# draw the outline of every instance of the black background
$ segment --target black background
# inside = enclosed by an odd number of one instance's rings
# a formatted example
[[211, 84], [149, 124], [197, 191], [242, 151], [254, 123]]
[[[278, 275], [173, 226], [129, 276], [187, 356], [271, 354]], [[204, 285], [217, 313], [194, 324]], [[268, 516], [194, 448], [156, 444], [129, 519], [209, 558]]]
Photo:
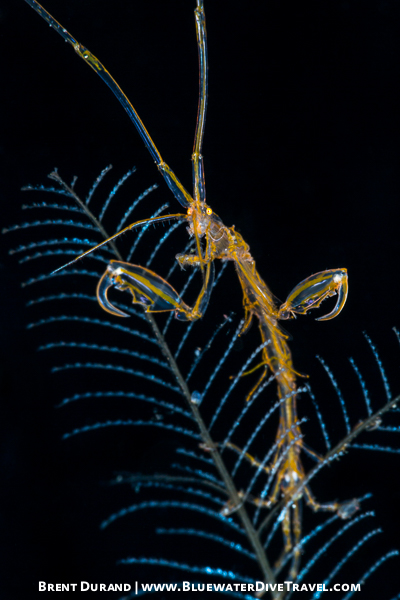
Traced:
[[[210, 73], [209, 104], [204, 151], [208, 202], [228, 226], [234, 223], [249, 244], [263, 278], [278, 297], [284, 299], [295, 284], [312, 273], [329, 268], [347, 267], [349, 274], [349, 298], [343, 313], [333, 321], [317, 324], [311, 317], [289, 324], [296, 368], [309, 373], [316, 353], [345, 374], [348, 355], [354, 355], [361, 369], [375, 374], [369, 383], [376, 406], [385, 401], [384, 392], [362, 331], [367, 331], [378, 347], [394, 393], [399, 393], [399, 348], [391, 328], [399, 323], [399, 132], [400, 8], [397, 1], [299, 2], [234, 2], [206, 2]], [[67, 425], [53, 407], [64, 396], [60, 381], [49, 375], [49, 361], [35, 352], [39, 337], [25, 331], [30, 318], [20, 284], [23, 278], [15, 259], [6, 253], [14, 244], [8, 234], [1, 239], [1, 311], [2, 533], [3, 598], [34, 598], [38, 580], [62, 581], [131, 579], [114, 568], [115, 560], [123, 555], [98, 528], [98, 523], [125, 501], [114, 497], [105, 484], [115, 470], [145, 470], [163, 448], [157, 435], [146, 432], [148, 449], [144, 451], [142, 439], [115, 447], [115, 438], [59, 440], [65, 431], [79, 425], [79, 408]], [[160, 202], [169, 200], [172, 213], [177, 210], [138, 135], [110, 91], [73, 52], [22, 0], [4, 1], [0, 10], [1, 59], [1, 222], [5, 226], [25, 219], [18, 209], [26, 199], [20, 191], [21, 185], [45, 183], [46, 176], [56, 165], [68, 181], [76, 173], [86, 190], [104, 166], [113, 162], [119, 175], [136, 164], [143, 187], [158, 181]], [[191, 1], [46, 1], [46, 8], [104, 63], [132, 101], [163, 156], [190, 190], [191, 182], [191, 154], [197, 105], [197, 58]], [[373, 490], [378, 523], [386, 530], [377, 543], [382, 553], [397, 546], [399, 530], [398, 457], [355, 451], [333, 469], [331, 489], [336, 497], [347, 498]], [[364, 592], [366, 597], [392, 597], [396, 589], [395, 558]], [[214, 310], [225, 311], [227, 288], [219, 290]]]

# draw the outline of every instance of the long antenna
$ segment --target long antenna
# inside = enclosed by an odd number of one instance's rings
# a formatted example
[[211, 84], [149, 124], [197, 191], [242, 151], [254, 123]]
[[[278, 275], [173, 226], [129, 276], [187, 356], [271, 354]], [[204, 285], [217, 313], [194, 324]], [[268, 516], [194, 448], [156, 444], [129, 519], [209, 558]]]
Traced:
[[205, 202], [206, 195], [205, 190], [204, 171], [202, 151], [206, 115], [208, 91], [208, 69], [207, 46], [206, 27], [203, 0], [197, 0], [197, 6], [195, 10], [196, 30], [199, 66], [199, 97], [196, 127], [192, 157], [193, 167], [193, 178], [194, 196], [196, 201]]
[[157, 217], [145, 219], [134, 223], [121, 230], [112, 236], [78, 256], [69, 262], [56, 269], [51, 273], [52, 275], [69, 266], [86, 256], [90, 254], [121, 235], [126, 232], [146, 224], [151, 223], [160, 222], [172, 219], [181, 220], [186, 220], [187, 216], [184, 214], [174, 214], [172, 215], [164, 215]]
[[172, 170], [163, 160], [161, 155], [135, 109], [121, 88], [101, 62], [86, 48], [81, 44], [49, 13], [35, 0], [25, 0], [59, 35], [73, 47], [75, 51], [101, 78], [107, 85], [114, 94], [127, 113], [138, 132], [151, 155], [168, 186], [176, 198], [183, 207], [187, 208], [193, 203], [193, 199], [181, 183]]

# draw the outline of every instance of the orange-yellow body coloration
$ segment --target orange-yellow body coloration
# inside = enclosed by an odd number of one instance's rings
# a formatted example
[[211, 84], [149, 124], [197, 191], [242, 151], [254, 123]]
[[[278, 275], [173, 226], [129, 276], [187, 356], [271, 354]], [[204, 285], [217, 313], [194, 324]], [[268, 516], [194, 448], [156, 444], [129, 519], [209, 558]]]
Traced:
[[[278, 397], [281, 401], [280, 418], [276, 439], [276, 452], [266, 470], [276, 474], [271, 493], [267, 499], [254, 499], [255, 503], [269, 508], [282, 497], [290, 504], [284, 512], [282, 525], [285, 541], [284, 555], [293, 550], [293, 560], [290, 576], [295, 577], [298, 572], [300, 553], [301, 526], [299, 500], [303, 496], [312, 509], [336, 511], [343, 519], [351, 516], [357, 508], [356, 502], [341, 504], [336, 503], [321, 505], [315, 501], [307, 484], [300, 452], [305, 448], [298, 422], [296, 405], [297, 389], [296, 376], [288, 343], [288, 337], [279, 324], [279, 320], [289, 319], [319, 306], [324, 299], [337, 294], [337, 304], [331, 312], [317, 320], [326, 320], [335, 317], [343, 308], [348, 293], [347, 270], [342, 268], [316, 273], [298, 284], [289, 295], [285, 303], [279, 307], [278, 302], [258, 273], [248, 245], [234, 227], [227, 227], [206, 203], [202, 149], [207, 98], [207, 61], [205, 20], [203, 0], [198, 0], [195, 13], [200, 72], [200, 89], [196, 131], [192, 157], [193, 171], [193, 197], [188, 193], [170, 167], [166, 164], [131, 103], [101, 62], [79, 43], [35, 0], [26, 0], [75, 50], [103, 80], [117, 97], [137, 129], [165, 181], [177, 200], [188, 212], [163, 216], [134, 223], [75, 259], [70, 264], [97, 249], [120, 235], [145, 223], [175, 219], [187, 221], [189, 234], [195, 238], [196, 254], [176, 256], [180, 266], [200, 267], [203, 275], [203, 285], [193, 309], [186, 305], [172, 286], [155, 273], [143, 267], [119, 261], [111, 261], [98, 285], [97, 294], [100, 305], [108, 312], [120, 317], [128, 316], [111, 304], [107, 297], [109, 286], [130, 291], [134, 302], [143, 305], [147, 312], [173, 311], [178, 319], [190, 321], [200, 319], [206, 310], [213, 283], [215, 260], [231, 261], [234, 265], [242, 290], [245, 321], [241, 334], [245, 333], [254, 317], [257, 321], [263, 346], [261, 365], [264, 371], [246, 399], [251, 398], [259, 388], [267, 373], [271, 373], [276, 380]], [[201, 245], [201, 239], [205, 240], [205, 250]], [[228, 444], [234, 450], [238, 450], [234, 445]], [[255, 459], [245, 453], [255, 464]]]
[[[263, 373], [247, 397], [248, 401], [257, 390], [269, 371], [276, 379], [279, 399], [284, 399], [281, 406], [279, 427], [277, 434], [277, 447], [275, 455], [267, 469], [269, 473], [276, 469], [275, 483], [269, 498], [257, 502], [269, 507], [280, 499], [280, 495], [293, 500], [291, 508], [286, 512], [282, 524], [285, 540], [285, 553], [294, 549], [294, 564], [291, 575], [296, 573], [301, 550], [295, 548], [300, 541], [301, 527], [298, 499], [293, 496], [305, 475], [300, 455], [303, 445], [300, 428], [297, 424], [296, 396], [297, 389], [296, 376], [286, 334], [279, 325], [279, 320], [290, 318], [296, 312], [304, 314], [310, 309], [318, 307], [325, 298], [338, 293], [338, 301], [333, 311], [327, 317], [332, 318], [341, 311], [347, 296], [348, 286], [346, 269], [329, 270], [313, 275], [296, 286], [280, 309], [277, 301], [257, 271], [255, 262], [243, 237], [232, 227], [226, 227], [218, 216], [205, 204], [193, 200], [187, 212], [188, 231], [197, 238], [205, 238], [206, 246], [204, 254], [196, 255], [177, 255], [177, 260], [183, 266], [205, 266], [204, 286], [194, 307], [190, 309], [165, 280], [151, 272], [147, 284], [152, 287], [154, 301], [149, 305], [146, 301], [138, 299], [139, 279], [135, 274], [139, 266], [125, 264], [126, 272], [131, 274], [131, 281], [124, 279], [123, 285], [113, 280], [120, 271], [119, 263], [113, 260], [98, 286], [99, 291], [105, 276], [109, 286], [114, 285], [120, 289], [127, 289], [132, 293], [133, 301], [143, 304], [150, 313], [169, 308], [158, 308], [160, 300], [170, 303], [169, 310], [174, 310], [177, 318], [191, 321], [201, 318], [208, 302], [212, 283], [210, 268], [214, 260], [233, 261], [242, 289], [245, 320], [241, 335], [247, 330], [253, 317], [257, 320], [263, 346], [262, 355]], [[321, 505], [315, 501], [309, 488], [306, 484], [302, 491], [306, 501], [315, 510], [339, 511], [341, 506], [337, 503]], [[105, 297], [106, 288], [103, 295], [98, 292], [98, 298], [102, 307], [110, 313], [113, 308]], [[115, 309], [114, 315], [125, 316], [119, 310]], [[165, 292], [168, 285], [169, 300]]]

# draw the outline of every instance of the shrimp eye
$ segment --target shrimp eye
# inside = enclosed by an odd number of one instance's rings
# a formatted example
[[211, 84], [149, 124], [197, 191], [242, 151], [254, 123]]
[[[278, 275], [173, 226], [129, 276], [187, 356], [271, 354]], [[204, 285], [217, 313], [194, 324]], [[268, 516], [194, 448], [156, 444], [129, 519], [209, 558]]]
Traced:
[[206, 214], [209, 215], [213, 214], [212, 213], [212, 209], [211, 208], [207, 208], [206, 210]]

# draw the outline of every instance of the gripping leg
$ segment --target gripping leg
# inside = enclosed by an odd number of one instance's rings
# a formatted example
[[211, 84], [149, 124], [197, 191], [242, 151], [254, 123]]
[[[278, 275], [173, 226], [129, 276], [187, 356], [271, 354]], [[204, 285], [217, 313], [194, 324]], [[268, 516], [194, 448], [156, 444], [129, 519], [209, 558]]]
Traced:
[[146, 308], [146, 312], [158, 312], [175, 311], [175, 317], [181, 320], [192, 321], [202, 317], [207, 307], [214, 279], [214, 266], [211, 262], [207, 266], [202, 290], [193, 308], [189, 307], [170, 284], [152, 271], [143, 267], [120, 261], [111, 261], [97, 286], [97, 298], [101, 307], [108, 312], [116, 316], [125, 317], [130, 315], [114, 307], [108, 299], [108, 290], [111, 286], [122, 291], [126, 290], [130, 291], [133, 297], [133, 303], [141, 304]]
[[332, 311], [328, 314], [315, 320], [322, 321], [332, 319], [340, 313], [346, 301], [348, 293], [348, 281], [347, 270], [343, 268], [320, 272], [312, 275], [298, 284], [289, 295], [285, 303], [280, 307], [278, 317], [280, 319], [287, 319], [295, 317], [298, 314], [306, 314], [308, 310], [319, 307], [323, 300], [336, 294], [338, 295], [337, 303]]

